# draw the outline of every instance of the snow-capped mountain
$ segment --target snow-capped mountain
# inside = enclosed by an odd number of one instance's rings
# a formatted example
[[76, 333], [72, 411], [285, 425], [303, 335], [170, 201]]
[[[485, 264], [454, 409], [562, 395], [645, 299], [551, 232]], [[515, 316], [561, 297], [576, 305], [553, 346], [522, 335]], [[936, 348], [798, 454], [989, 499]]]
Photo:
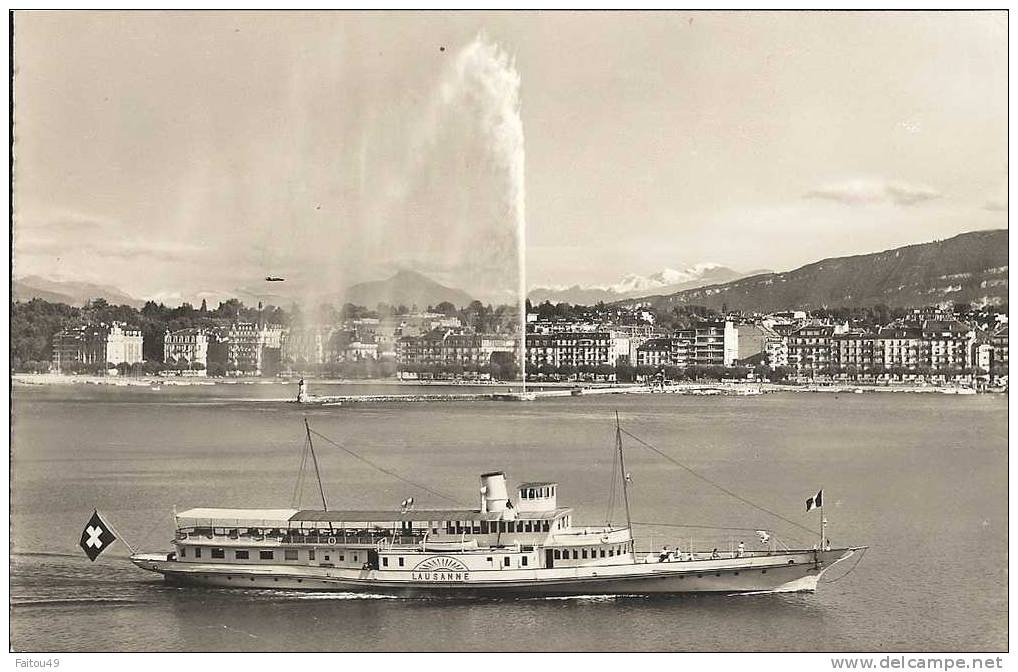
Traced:
[[682, 270], [667, 268], [649, 275], [629, 274], [625, 276], [618, 282], [610, 285], [543, 287], [534, 288], [529, 293], [530, 300], [535, 303], [546, 301], [554, 303], [564, 302], [578, 304], [591, 305], [599, 301], [608, 302], [661, 294], [667, 294], [708, 285], [732, 281], [746, 275], [716, 263], [699, 263]]

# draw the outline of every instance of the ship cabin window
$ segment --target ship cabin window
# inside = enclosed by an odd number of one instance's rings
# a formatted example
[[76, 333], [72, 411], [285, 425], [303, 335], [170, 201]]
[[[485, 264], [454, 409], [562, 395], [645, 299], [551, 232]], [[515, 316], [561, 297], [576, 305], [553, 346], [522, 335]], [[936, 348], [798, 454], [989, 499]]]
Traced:
[[196, 547], [194, 550], [194, 554], [195, 558], [201, 558], [202, 551], [201, 547]]
[[186, 557], [186, 547], [181, 547], [180, 552], [180, 557], [182, 558]]
[[225, 559], [225, 554], [224, 549], [220, 548], [213, 548], [211, 551], [211, 557], [214, 559]]
[[354, 554], [353, 557], [353, 561], [356, 562], [358, 561], [358, 558], [357, 554]]
[[405, 566], [404, 565], [404, 559], [403, 557], [399, 557], [398, 560], [398, 565], [401, 567]]
[[608, 557], [614, 557], [615, 552], [613, 546], [612, 548], [608, 549]]
[[521, 558], [521, 562], [522, 566], [527, 566], [528, 564], [528, 559], [526, 556], [522, 556]]
[[383, 557], [382, 560], [382, 566], [384, 567], [388, 567], [388, 559], [387, 557]]
[[315, 550], [313, 549], [309, 549], [308, 552], [308, 560], [310, 561], [314, 561], [315, 559]]
[[259, 559], [264, 560], [274, 560], [274, 551], [259, 551]]
[[503, 563], [505, 567], [509, 567], [510, 565], [510, 556], [509, 558], [508, 556], [504, 558]]
[[605, 549], [600, 549], [600, 553], [599, 554], [601, 558], [605, 558], [606, 557], [606, 553]]
[[235, 559], [249, 559], [249, 552], [246, 550], [235, 550]]
[[284, 560], [290, 561], [294, 561], [298, 560], [298, 551], [295, 549], [285, 549], [284, 552]]
[[556, 559], [561, 559], [561, 553], [558, 549], [553, 552], [553, 558]]
[[325, 562], [326, 561], [330, 561], [331, 559], [329, 555], [327, 553], [324, 557]]
[[575, 559], [579, 559], [579, 551], [575, 549], [572, 552], [572, 557], [575, 561]]
[[345, 561], [345, 555], [343, 554], [342, 553], [339, 557], [339, 561], [341, 562]]

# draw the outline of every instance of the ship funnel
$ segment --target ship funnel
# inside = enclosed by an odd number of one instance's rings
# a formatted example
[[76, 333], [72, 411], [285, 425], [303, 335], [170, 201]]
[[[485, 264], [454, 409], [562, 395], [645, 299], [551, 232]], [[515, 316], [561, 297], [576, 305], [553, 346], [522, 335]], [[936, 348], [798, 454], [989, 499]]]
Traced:
[[508, 494], [505, 474], [502, 472], [489, 472], [481, 475], [481, 480], [483, 496], [483, 503], [482, 510], [489, 512], [501, 512], [505, 510], [508, 499]]

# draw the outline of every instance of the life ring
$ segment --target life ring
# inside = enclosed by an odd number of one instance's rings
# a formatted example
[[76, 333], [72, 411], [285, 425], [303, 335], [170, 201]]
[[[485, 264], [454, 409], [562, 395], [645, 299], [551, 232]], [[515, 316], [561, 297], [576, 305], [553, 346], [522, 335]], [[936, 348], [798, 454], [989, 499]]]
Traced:
[[336, 545], [337, 541], [335, 536], [330, 536], [327, 541], [328, 541], [328, 544], [332, 545]]
[[607, 544], [609, 541], [609, 535], [606, 534], [601, 537], [601, 543]]

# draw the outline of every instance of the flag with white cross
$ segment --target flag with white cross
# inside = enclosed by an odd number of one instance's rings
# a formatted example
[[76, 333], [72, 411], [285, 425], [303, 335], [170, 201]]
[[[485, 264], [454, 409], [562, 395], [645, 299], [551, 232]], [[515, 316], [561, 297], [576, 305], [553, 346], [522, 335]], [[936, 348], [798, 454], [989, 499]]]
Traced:
[[79, 545], [93, 563], [99, 555], [115, 542], [117, 538], [108, 525], [95, 509], [90, 519], [83, 530]]

